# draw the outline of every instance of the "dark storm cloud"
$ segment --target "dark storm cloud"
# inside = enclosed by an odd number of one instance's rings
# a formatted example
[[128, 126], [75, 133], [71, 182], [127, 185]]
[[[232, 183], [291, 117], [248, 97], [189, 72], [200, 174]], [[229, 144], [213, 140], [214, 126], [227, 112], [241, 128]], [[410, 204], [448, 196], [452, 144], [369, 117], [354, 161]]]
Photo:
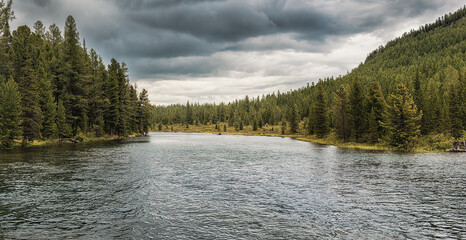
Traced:
[[168, 29], [189, 34], [194, 36], [212, 41], [234, 42], [248, 38], [262, 35], [293, 32], [299, 34], [303, 39], [324, 41], [328, 36], [343, 35], [373, 30], [380, 27], [384, 24], [388, 24], [390, 19], [413, 17], [430, 9], [434, 9], [443, 3], [438, 1], [426, 0], [402, 1], [352, 1], [334, 2], [332, 8], [323, 9], [321, 4], [315, 4], [311, 1], [285, 1], [281, 0], [257, 1], [183, 1], [126, 1], [118, 4], [121, 9], [133, 22], [158, 29]]
[[167, 58], [176, 57], [182, 55], [205, 55], [210, 54], [213, 50], [208, 42], [199, 39], [191, 35], [183, 33], [166, 30], [157, 30], [153, 30], [141, 31], [136, 38], [131, 33], [114, 38], [110, 38], [104, 41], [105, 47], [113, 49], [115, 54], [127, 57], [142, 58]]
[[[78, 1], [64, 0], [14, 0], [13, 6], [17, 19], [11, 23], [13, 28], [26, 24], [30, 26], [37, 20], [42, 20], [46, 27], [55, 22], [62, 30], [66, 17], [71, 14], [75, 17], [81, 40], [86, 39], [87, 48], [94, 48], [107, 60], [115, 58], [128, 64], [131, 80], [140, 82], [143, 78], [148, 89], [152, 86], [154, 96], [161, 93], [157, 89], [169, 92], [176, 87], [211, 87], [215, 85], [217, 89], [234, 89], [239, 80], [242, 84], [236, 93], [232, 90], [231, 95], [239, 96], [246, 87], [253, 93], [259, 89], [276, 90], [276, 86], [299, 87], [310, 81], [314, 81], [321, 77], [343, 74], [364, 58], [372, 49], [409, 30], [404, 23], [410, 22], [410, 27], [416, 28], [418, 24], [424, 24], [450, 11], [454, 11], [464, 5], [464, 0], [383, 0], [379, 1], [367, 0], [82, 0]], [[212, 83], [204, 78], [225, 79], [230, 85], [219, 82]], [[167, 86], [167, 79], [177, 79], [178, 83]], [[204, 85], [195, 83], [204, 80]]]
[[163, 7], [176, 6], [182, 4], [195, 4], [205, 2], [213, 2], [226, 1], [224, 0], [157, 0], [153, 1], [139, 0], [120, 0], [122, 1], [117, 1], [116, 4], [124, 8], [136, 9], [137, 10], [141, 9], [159, 7]]
[[154, 28], [171, 30], [185, 33], [211, 41], [225, 41], [229, 42], [236, 41], [249, 37], [264, 34], [272, 31], [273, 25], [265, 14], [254, 9], [246, 5], [235, 2], [206, 2], [198, 4], [185, 4], [163, 8], [156, 8], [140, 9], [134, 10], [129, 13], [129, 17], [136, 22]]
[[37, 6], [44, 7], [50, 4], [51, 2], [51, 0], [33, 0], [33, 1]]

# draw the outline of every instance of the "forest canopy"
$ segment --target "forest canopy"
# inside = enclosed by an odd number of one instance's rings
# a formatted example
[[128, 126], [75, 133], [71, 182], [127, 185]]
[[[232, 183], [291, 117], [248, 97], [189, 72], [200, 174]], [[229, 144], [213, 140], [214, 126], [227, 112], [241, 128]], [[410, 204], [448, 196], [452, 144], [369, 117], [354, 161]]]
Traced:
[[0, 116], [0, 143], [3, 148], [9, 148], [17, 140], [21, 140], [23, 145], [37, 139], [45, 139], [66, 138], [84, 135], [100, 137], [105, 134], [114, 136], [125, 137], [131, 134], [146, 134], [149, 130], [151, 106], [145, 89], [138, 93], [136, 86], [129, 83], [128, 70], [125, 63], [111, 58], [109, 66], [104, 65], [102, 57], [93, 49], [88, 50], [84, 39], [81, 43], [75, 20], [71, 15], [67, 17], [63, 34], [57, 25], [53, 24], [46, 28], [41, 21], [36, 21], [32, 29], [27, 26], [19, 26], [16, 30], [10, 31], [10, 21], [14, 19], [14, 13], [12, 9], [12, 0], [6, 1], [1, 0], [0, 5]]

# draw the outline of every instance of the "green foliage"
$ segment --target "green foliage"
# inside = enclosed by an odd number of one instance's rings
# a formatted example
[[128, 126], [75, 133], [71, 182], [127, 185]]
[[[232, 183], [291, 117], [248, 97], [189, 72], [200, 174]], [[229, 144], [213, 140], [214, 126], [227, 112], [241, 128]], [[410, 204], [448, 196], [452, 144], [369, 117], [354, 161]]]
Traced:
[[[10, 1], [0, 1], [0, 28], [2, 32], [0, 39], [0, 79], [13, 75], [8, 82], [0, 81], [3, 96], [15, 96], [1, 102], [2, 112], [2, 119], [15, 119], [16, 115], [21, 114], [12, 126], [8, 120], [0, 122], [2, 126], [8, 126], [8, 131], [4, 131], [0, 134], [2, 146], [7, 147], [17, 138], [22, 137], [24, 143], [37, 139], [72, 137], [93, 134], [100, 137], [106, 133], [111, 135], [126, 136], [131, 133], [148, 133], [151, 117], [151, 107], [146, 90], [142, 91], [138, 98], [136, 87], [129, 84], [126, 65], [113, 59], [107, 70], [102, 59], [92, 48], [88, 53], [84, 41], [81, 47], [75, 20], [71, 15], [66, 19], [63, 37], [57, 24], [52, 24], [47, 31], [42, 22], [38, 20], [34, 25], [34, 33], [26, 26], [21, 26], [10, 35], [9, 22], [14, 16]], [[16, 124], [21, 127], [20, 132], [15, 128]], [[17, 109], [16, 100], [20, 101]]]
[[281, 124], [281, 134], [284, 135], [287, 127], [287, 123], [286, 123], [285, 119], [282, 119]]
[[404, 150], [409, 150], [415, 147], [415, 144], [420, 133], [420, 123], [422, 112], [418, 112], [417, 108], [411, 95], [403, 83], [397, 85], [394, 93], [389, 96], [389, 101], [387, 121], [384, 125], [387, 129], [389, 134], [389, 143], [396, 148]]
[[13, 77], [17, 83], [21, 94], [22, 104], [21, 102], [22, 110], [22, 127], [23, 141], [26, 142], [40, 138], [40, 136], [42, 125], [42, 113], [39, 105], [38, 82], [34, 72], [35, 53], [37, 50], [33, 43], [34, 37], [27, 26], [20, 26], [17, 30], [13, 32], [13, 40], [11, 50], [11, 55], [10, 55], [13, 67]]
[[349, 96], [349, 123], [352, 130], [351, 135], [353, 139], [357, 142], [361, 140], [364, 132], [365, 114], [363, 107], [364, 99], [363, 90], [361, 85], [358, 79], [357, 79], [352, 82], [351, 89]]
[[324, 98], [324, 94], [323, 89], [321, 84], [317, 84], [317, 91], [313, 104], [311, 108], [311, 119], [313, 119], [314, 128], [313, 132], [317, 135], [318, 138], [322, 138], [327, 134], [329, 130], [328, 125], [328, 120], [327, 105]]
[[18, 86], [11, 76], [7, 82], [0, 81], [0, 144], [1, 148], [10, 148], [14, 140], [21, 135], [21, 99]]
[[333, 112], [336, 132], [339, 138], [344, 140], [345, 142], [349, 140], [350, 136], [349, 120], [348, 107], [348, 93], [345, 87], [341, 86], [339, 90], [337, 90], [335, 97]]
[[58, 134], [60, 138], [70, 137], [72, 134], [72, 130], [70, 125], [68, 124], [65, 111], [65, 108], [63, 104], [63, 101], [59, 100], [57, 110], [57, 118], [56, 122], [57, 124]]
[[367, 128], [367, 141], [370, 143], [375, 143], [381, 140], [384, 133], [384, 129], [382, 125], [383, 119], [385, 113], [386, 103], [380, 86], [377, 81], [373, 81], [369, 87], [366, 99], [367, 99], [366, 108], [366, 112], [368, 113], [367, 122], [368, 127]]
[[293, 107], [289, 108], [291, 109], [290, 116], [290, 132], [293, 133], [297, 133], [299, 129], [299, 123], [300, 119], [299, 118], [298, 107], [295, 103], [293, 106]]

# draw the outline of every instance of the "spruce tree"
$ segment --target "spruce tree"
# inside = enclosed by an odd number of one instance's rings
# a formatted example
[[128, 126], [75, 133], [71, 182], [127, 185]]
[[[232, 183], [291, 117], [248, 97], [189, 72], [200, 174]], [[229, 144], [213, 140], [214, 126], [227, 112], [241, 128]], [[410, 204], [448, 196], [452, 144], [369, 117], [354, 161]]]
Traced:
[[39, 102], [43, 117], [42, 126], [41, 132], [43, 137], [49, 138], [55, 135], [57, 129], [55, 121], [56, 119], [56, 105], [54, 99], [52, 85], [47, 73], [44, 68], [45, 61], [42, 57], [39, 63], [38, 72], [37, 70], [36, 78], [39, 83]]
[[299, 128], [299, 116], [297, 103], [296, 105], [295, 103], [291, 109], [290, 116], [290, 132], [293, 133], [297, 133]]
[[352, 134], [352, 138], [356, 141], [361, 141], [364, 131], [364, 119], [365, 119], [363, 106], [364, 100], [363, 90], [358, 80], [356, 78], [353, 82], [349, 96], [349, 109], [350, 125]]
[[283, 118], [281, 122], [281, 134], [284, 135], [287, 127], [287, 124], [284, 118]]
[[394, 92], [389, 97], [389, 102], [386, 120], [384, 124], [388, 131], [390, 144], [396, 148], [404, 150], [409, 150], [415, 147], [415, 143], [420, 132], [420, 123], [422, 112], [418, 112], [417, 108], [411, 95], [403, 83], [399, 83]]
[[9, 61], [9, 55], [12, 39], [10, 31], [9, 22], [15, 18], [12, 9], [12, 0], [6, 2], [2, 1], [0, 3], [0, 32], [1, 30], [0, 37], [0, 75], [5, 77], [10, 75], [12, 70], [11, 61]]
[[380, 86], [377, 81], [373, 81], [369, 87], [367, 95], [367, 111], [368, 115], [367, 119], [368, 123], [368, 132], [367, 141], [371, 143], [375, 143], [381, 139], [384, 133], [384, 129], [382, 125], [383, 119], [386, 103]]
[[87, 112], [86, 111], [87, 101], [84, 97], [84, 81], [82, 81], [83, 73], [82, 51], [79, 42], [79, 34], [77, 30], [75, 19], [71, 16], [68, 16], [65, 22], [64, 47], [63, 48], [63, 70], [62, 74], [66, 88], [63, 98], [65, 107], [67, 111], [67, 116], [72, 127], [73, 135], [77, 135], [78, 129], [85, 129]]
[[145, 135], [149, 132], [150, 122], [150, 111], [151, 111], [150, 106], [147, 89], [143, 89], [139, 95], [140, 107], [139, 121], [140, 125], [140, 133], [141, 133]]
[[18, 86], [11, 76], [7, 82], [0, 81], [0, 142], [1, 148], [10, 148], [16, 138], [18, 138], [21, 134], [21, 98]]
[[328, 120], [327, 109], [324, 97], [323, 89], [321, 84], [317, 84], [317, 91], [316, 95], [315, 100], [313, 103], [312, 111], [311, 113], [315, 123], [314, 127], [314, 131], [317, 136], [317, 137], [321, 138], [325, 136], [328, 132]]
[[34, 59], [33, 59], [35, 51], [32, 41], [30, 29], [26, 26], [20, 26], [17, 30], [13, 32], [13, 42], [11, 51], [12, 51], [11, 57], [13, 64], [13, 77], [18, 84], [21, 94], [22, 104], [21, 102], [22, 110], [22, 122], [23, 144], [38, 138], [40, 138], [41, 133], [42, 113], [39, 105], [38, 82], [34, 70]]
[[190, 101], [187, 101], [186, 108], [186, 124], [188, 125], [192, 125], [193, 123], [192, 108], [189, 102]]
[[71, 127], [68, 122], [66, 115], [66, 111], [62, 100], [60, 100], [58, 101], [57, 110], [57, 117], [56, 121], [57, 127], [57, 131], [59, 138], [63, 138], [70, 137], [72, 133], [72, 131]]
[[118, 70], [120, 67], [119, 63], [115, 59], [111, 59], [111, 63], [108, 67], [108, 75], [106, 87], [106, 95], [108, 102], [108, 108], [105, 115], [105, 123], [108, 129], [110, 136], [115, 134], [119, 136], [120, 133], [117, 131], [119, 130], [120, 108], [118, 78]]
[[333, 113], [335, 117], [334, 119], [335, 123], [334, 123], [338, 137], [344, 141], [348, 141], [350, 137], [350, 131], [348, 111], [348, 93], [345, 87], [341, 86], [337, 91], [335, 97], [335, 104], [333, 109]]
[[451, 123], [451, 132], [452, 136], [456, 139], [459, 139], [463, 134], [463, 122], [462, 117], [461, 104], [463, 104], [461, 101], [461, 93], [465, 89], [461, 89], [461, 85], [460, 82], [456, 82], [450, 85], [449, 94], [449, 116]]

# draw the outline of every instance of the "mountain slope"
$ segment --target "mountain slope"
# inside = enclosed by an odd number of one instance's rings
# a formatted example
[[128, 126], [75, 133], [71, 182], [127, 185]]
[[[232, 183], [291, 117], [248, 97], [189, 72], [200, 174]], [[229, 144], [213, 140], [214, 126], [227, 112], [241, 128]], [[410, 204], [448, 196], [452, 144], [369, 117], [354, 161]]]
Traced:
[[[213, 104], [174, 105], [166, 107], [160, 106], [154, 109], [155, 123], [166, 125], [175, 124], [217, 124], [223, 122], [239, 131], [239, 126], [248, 126], [259, 123], [259, 129], [264, 125], [275, 126], [285, 119], [289, 125], [295, 126], [292, 112], [296, 105], [301, 123], [297, 134], [312, 135], [319, 126], [330, 126], [329, 136], [340, 141], [349, 141], [388, 144], [398, 135], [406, 135], [404, 147], [411, 148], [420, 135], [422, 145], [430, 145], [426, 149], [446, 148], [451, 142], [452, 137], [458, 138], [465, 136], [466, 118], [466, 82], [466, 6], [454, 13], [443, 16], [434, 23], [423, 26], [387, 43], [369, 54], [365, 62], [345, 76], [320, 80], [315, 86], [314, 84], [286, 93], [273, 93], [261, 98], [247, 98], [230, 103], [217, 105]], [[394, 132], [389, 126], [395, 124], [397, 116], [393, 111], [398, 107], [400, 119], [405, 119], [404, 112], [412, 112], [413, 129]], [[325, 111], [316, 111], [315, 106], [323, 104], [316, 96], [317, 85], [321, 85], [324, 96]], [[278, 127], [267, 129], [269, 133], [279, 134]], [[328, 124], [318, 123], [315, 119], [326, 119]], [[396, 105], [396, 98], [400, 96], [403, 101]]]

